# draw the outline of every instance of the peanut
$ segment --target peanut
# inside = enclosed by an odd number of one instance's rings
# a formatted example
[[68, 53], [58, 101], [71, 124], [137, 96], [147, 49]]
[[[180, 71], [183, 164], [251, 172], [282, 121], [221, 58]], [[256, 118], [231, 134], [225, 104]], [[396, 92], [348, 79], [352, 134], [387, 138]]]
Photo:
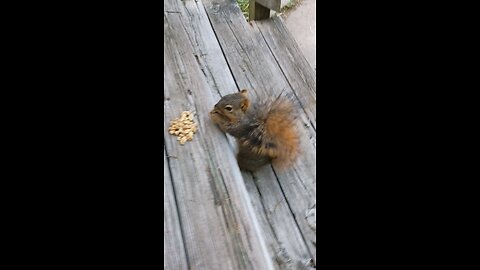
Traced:
[[170, 125], [168, 130], [169, 134], [173, 135], [178, 136], [177, 140], [182, 146], [188, 141], [192, 141], [193, 135], [197, 130], [197, 123], [193, 122], [194, 118], [193, 113], [188, 111], [182, 111], [180, 118], [170, 121]]

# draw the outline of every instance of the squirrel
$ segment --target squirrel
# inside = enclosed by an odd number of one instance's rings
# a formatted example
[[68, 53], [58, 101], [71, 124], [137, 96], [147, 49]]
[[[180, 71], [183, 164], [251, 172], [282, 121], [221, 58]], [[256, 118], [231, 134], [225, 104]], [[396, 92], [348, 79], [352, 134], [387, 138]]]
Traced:
[[230, 94], [222, 97], [210, 113], [210, 117], [214, 123], [216, 123], [221, 130], [235, 137], [238, 145], [237, 163], [242, 170], [254, 171], [267, 164], [271, 163], [277, 168], [281, 170], [285, 169], [293, 164], [299, 154], [299, 135], [295, 123], [297, 115], [293, 101], [286, 97], [280, 95], [276, 99], [252, 104], [247, 96], [247, 90], [243, 89], [238, 93]]

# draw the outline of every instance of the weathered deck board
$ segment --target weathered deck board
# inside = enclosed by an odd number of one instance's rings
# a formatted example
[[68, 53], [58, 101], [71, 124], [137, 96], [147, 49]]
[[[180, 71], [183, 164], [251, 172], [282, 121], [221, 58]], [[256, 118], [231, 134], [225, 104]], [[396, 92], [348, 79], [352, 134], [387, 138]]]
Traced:
[[309, 119], [312, 119], [311, 123], [316, 129], [316, 77], [315, 73], [302, 53], [298, 45], [294, 40], [280, 17], [272, 17], [271, 20], [264, 20], [255, 22], [264, 38], [269, 45], [270, 49], [292, 89], [303, 96], [299, 99]]
[[[297, 262], [309, 261], [310, 256], [308, 250], [296, 224], [295, 220], [287, 205], [286, 200], [282, 192], [271, 168], [267, 168], [269, 175], [268, 177], [262, 176], [259, 178], [265, 178], [271, 181], [261, 181], [260, 188], [253, 188], [255, 184], [252, 176], [243, 173], [245, 182], [249, 191], [250, 197], [253, 202], [258, 217], [262, 226], [270, 253], [277, 270], [278, 269], [298, 269], [293, 268]], [[188, 33], [189, 39], [193, 41], [194, 49], [196, 53], [196, 59], [213, 92], [211, 93], [218, 99], [222, 96], [238, 90], [226, 61], [222, 56], [222, 51], [218, 43], [216, 43], [216, 38], [208, 20], [204, 15], [205, 11], [200, 1], [185, 1], [185, 6], [188, 12], [182, 13], [183, 16], [182, 21], [186, 23], [190, 27]], [[234, 145], [233, 140], [228, 136], [233, 147]], [[257, 196], [260, 192], [264, 196]], [[231, 152], [235, 151], [232, 146]]]
[[[316, 103], [315, 97], [305, 91], [315, 91], [315, 81], [309, 81], [311, 71], [295, 66], [295, 61], [282, 59], [286, 54], [294, 60], [303, 57], [298, 49], [290, 46], [290, 40], [279, 42], [276, 38], [292, 38], [286, 33], [282, 33], [281, 26], [258, 24], [254, 22], [250, 25], [244, 19], [234, 1], [167, 0], [164, 4], [165, 47], [164, 51], [165, 89], [165, 131], [168, 127], [168, 120], [178, 117], [181, 111], [187, 109], [196, 110], [201, 131], [192, 141], [181, 147], [170, 134], [165, 133], [166, 155], [177, 156], [170, 161], [173, 188], [176, 192], [178, 212], [183, 227], [186, 255], [192, 269], [271, 269], [308, 269], [308, 260], [315, 257], [315, 230], [310, 218], [306, 219], [306, 213], [315, 202], [316, 189], [315, 154], [316, 137], [314, 112]], [[208, 118], [208, 112], [221, 96], [234, 92], [241, 88], [251, 89], [252, 98], [264, 98], [282, 91], [296, 93], [304, 111], [300, 120], [307, 126], [302, 129], [302, 148], [304, 153], [295, 167], [287, 172], [277, 172], [273, 167], [267, 167], [254, 174], [239, 171], [234, 158], [234, 144], [232, 138], [221, 133]]]
[[180, 222], [178, 216], [173, 187], [167, 160], [167, 155], [164, 148], [164, 269], [188, 269], [188, 265], [182, 238], [180, 227]]
[[191, 40], [194, 40], [194, 49], [196, 53], [196, 59], [205, 77], [216, 103], [222, 96], [238, 91], [235, 81], [224, 56], [221, 48], [211, 26], [203, 5], [202, 1], [187, 0], [185, 3], [185, 7], [187, 11], [183, 18], [188, 25], [190, 31], [187, 32]]
[[[276, 74], [282, 73], [274, 61], [264, 61], [266, 57], [265, 53], [270, 54], [267, 46], [260, 35], [256, 35], [252, 30], [252, 25], [249, 25], [242, 16], [238, 16], [240, 11], [235, 1], [213, 0], [204, 0], [204, 5], [217, 37], [224, 52], [233, 75], [239, 87], [248, 89], [252, 91], [253, 97], [263, 99], [268, 98], [278, 91], [287, 87], [287, 82], [283, 79], [273, 80]], [[260, 80], [260, 77], [269, 77], [269, 80]], [[238, 79], [242, 76], [242, 80]]]
[[[288, 94], [295, 94], [299, 99], [300, 104], [306, 105], [304, 100], [313, 98], [301, 88], [296, 89], [292, 89], [278, 64], [269, 47], [270, 46], [265, 40], [257, 26], [255, 21], [247, 23], [243, 16], [240, 16], [241, 12], [235, 0], [204, 0], [205, 7], [210, 20], [228, 63], [231, 71], [239, 88], [244, 88], [249, 89], [251, 94], [254, 99], [263, 99], [278, 95], [282, 91]], [[304, 126], [310, 141], [315, 148], [316, 142], [315, 129], [310, 126], [315, 123], [315, 118], [309, 118], [307, 114], [301, 114], [300, 120]], [[307, 110], [313, 110], [311, 106], [315, 107], [316, 102], [309, 102], [310, 106], [303, 106]], [[300, 52], [295, 57], [305, 57]], [[304, 68], [312, 69], [310, 66]], [[284, 38], [291, 38], [290, 35]]]
[[[253, 89], [254, 98], [264, 98], [278, 94], [283, 90], [287, 92], [295, 92], [297, 97], [309, 97], [308, 89], [298, 88], [292, 89], [293, 86], [298, 87], [299, 83], [293, 83], [289, 81], [304, 80], [298, 73], [282, 71], [274, 55], [282, 55], [275, 51], [279, 47], [274, 44], [269, 44], [256, 25], [256, 22], [248, 23], [240, 16], [240, 11], [234, 1], [212, 0], [204, 0], [207, 12], [236, 82], [239, 88]], [[302, 235], [302, 240], [308, 247], [308, 252], [315, 262], [316, 234], [312, 227], [311, 221], [305, 218], [306, 214], [315, 203], [316, 189], [316, 149], [316, 131], [310, 124], [315, 124], [316, 120], [311, 118], [305, 112], [300, 115], [304, 126], [302, 130], [302, 149], [303, 153], [293, 169], [285, 172], [272, 171], [267, 169], [265, 173], [254, 175], [258, 182], [278, 179], [282, 191], [286, 199], [280, 203], [289, 208]], [[266, 243], [280, 243], [280, 248], [286, 250], [289, 258], [300, 259], [293, 246], [302, 246], [298, 243], [292, 245], [291, 240], [282, 240], [269, 238]], [[268, 224], [262, 223], [266, 232], [270, 226], [271, 232], [291, 229], [287, 223], [279, 223], [267, 216]], [[257, 185], [262, 197], [279, 198], [277, 193], [268, 186]], [[252, 202], [257, 210], [257, 215], [263, 215], [259, 211], [265, 207], [265, 202], [252, 195]], [[311, 116], [317, 101], [300, 100], [305, 111], [309, 111]], [[298, 50], [291, 52], [294, 59], [304, 57]], [[242, 173], [247, 184], [254, 179], [247, 173]], [[311, 69], [310, 65], [301, 68]], [[287, 35], [283, 38], [292, 38]], [[308, 86], [308, 81], [303, 83]], [[282, 35], [274, 38], [282, 38]]]
[[[255, 22], [263, 36], [289, 84], [301, 98], [299, 100], [314, 129], [316, 129], [316, 82], [315, 73], [309, 64], [291, 35], [279, 17], [274, 17], [270, 20]], [[290, 173], [298, 174], [298, 181], [292, 181], [294, 175], [277, 175], [286, 197], [289, 198], [289, 205], [294, 212], [298, 213], [302, 210], [305, 210], [298, 223], [310, 248], [316, 250], [316, 219], [311, 216], [316, 210], [316, 174], [313, 178], [307, 179], [303, 178], [305, 170], [308, 170], [308, 166], [316, 167], [316, 160], [310, 164], [308, 159], [301, 159], [300, 167]], [[303, 149], [310, 146], [306, 143], [302, 148]]]
[[[169, 0], [165, 2], [166, 11], [164, 15], [164, 85], [165, 89], [164, 106], [165, 119], [164, 126], [167, 155], [177, 157], [168, 159], [173, 186], [177, 199], [177, 206], [181, 222], [187, 258], [191, 269], [273, 269], [270, 257], [267, 251], [259, 224], [252, 207], [233, 153], [226, 138], [213, 124], [208, 117], [208, 112], [216, 101], [198, 64], [192, 44], [187, 34], [187, 27], [181, 17], [185, 7], [182, 2]], [[192, 141], [180, 146], [174, 137], [167, 133], [168, 121], [178, 117], [183, 110], [191, 110], [196, 112], [195, 120], [199, 126], [199, 130]]]
[[244, 174], [244, 178], [253, 204], [266, 235], [265, 236], [276, 265], [278, 269], [310, 269], [308, 268], [297, 268], [301, 265], [303, 265], [312, 257], [304, 240], [290, 208], [288, 207], [287, 200], [280, 187], [278, 179], [272, 178], [271, 168], [266, 167], [258, 171], [252, 176]]

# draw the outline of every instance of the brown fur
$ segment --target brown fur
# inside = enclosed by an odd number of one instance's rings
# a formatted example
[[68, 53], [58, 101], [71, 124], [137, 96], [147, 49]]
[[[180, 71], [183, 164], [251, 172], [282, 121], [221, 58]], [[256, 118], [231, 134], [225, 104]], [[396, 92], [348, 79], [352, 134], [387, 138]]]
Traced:
[[254, 170], [266, 164], [271, 161], [276, 168], [280, 169], [284, 169], [293, 164], [299, 154], [299, 137], [296, 125], [296, 112], [292, 101], [284, 97], [280, 97], [273, 101], [255, 104], [252, 108], [247, 97], [247, 90], [242, 90], [240, 93], [232, 94], [225, 96], [218, 102], [210, 113], [211, 118], [223, 131], [228, 133], [237, 138], [239, 148], [239, 152], [237, 156], [239, 165], [243, 169]]
[[[296, 114], [292, 102], [287, 99], [280, 99], [269, 104], [269, 111], [266, 113], [264, 121], [264, 143], [259, 147], [255, 147], [256, 152], [260, 155], [265, 155], [271, 158], [274, 165], [280, 169], [284, 169], [292, 164], [299, 154], [299, 136], [295, 124], [295, 120]], [[277, 145], [277, 147], [267, 147], [268, 143]]]

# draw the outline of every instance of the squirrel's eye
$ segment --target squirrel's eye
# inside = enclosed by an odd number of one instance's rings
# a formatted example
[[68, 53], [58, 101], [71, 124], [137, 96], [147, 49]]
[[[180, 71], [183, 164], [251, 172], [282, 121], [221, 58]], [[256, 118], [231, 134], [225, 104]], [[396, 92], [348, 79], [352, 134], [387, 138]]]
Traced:
[[230, 105], [226, 105], [225, 108], [227, 111], [232, 111], [233, 107]]

